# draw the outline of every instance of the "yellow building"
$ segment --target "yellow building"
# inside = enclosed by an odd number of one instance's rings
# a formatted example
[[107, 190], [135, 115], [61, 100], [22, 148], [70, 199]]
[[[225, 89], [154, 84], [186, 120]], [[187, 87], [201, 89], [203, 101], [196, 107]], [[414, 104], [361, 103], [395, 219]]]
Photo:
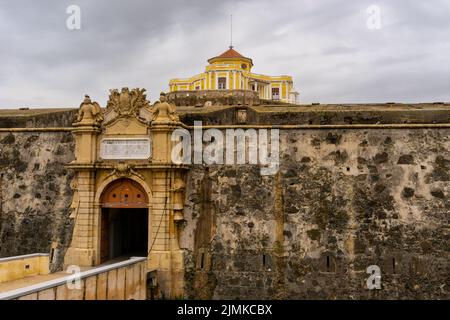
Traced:
[[271, 76], [256, 74], [251, 72], [253, 65], [252, 59], [243, 56], [230, 46], [229, 49], [220, 55], [209, 59], [204, 72], [187, 79], [172, 79], [169, 83], [170, 92], [185, 91], [210, 90], [248, 90], [257, 91], [260, 99], [279, 101], [290, 103], [297, 103], [299, 93], [294, 89], [292, 77], [287, 75], [277, 76]]

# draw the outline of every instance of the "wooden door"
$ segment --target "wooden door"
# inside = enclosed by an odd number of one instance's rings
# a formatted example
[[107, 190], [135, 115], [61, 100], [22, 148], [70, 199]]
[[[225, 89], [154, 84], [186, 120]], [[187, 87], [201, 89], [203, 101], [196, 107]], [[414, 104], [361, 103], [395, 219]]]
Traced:
[[101, 197], [100, 201], [102, 208], [101, 216], [100, 239], [100, 262], [102, 263], [110, 259], [110, 241], [111, 236], [110, 227], [111, 223], [110, 219], [111, 209], [107, 208], [148, 208], [148, 198], [147, 194], [140, 184], [132, 180], [124, 178], [125, 179], [119, 179], [113, 182], [106, 188]]
[[144, 208], [148, 207], [148, 198], [146, 193], [142, 186], [136, 182], [130, 179], [120, 179], [111, 183], [106, 189], [102, 195], [101, 199], [101, 203], [102, 207], [107, 208]]
[[109, 260], [109, 227], [110, 229], [109, 222], [109, 211], [107, 210], [102, 210], [101, 215], [101, 227], [100, 238], [101, 236], [100, 245], [100, 263], [102, 263], [108, 260]]

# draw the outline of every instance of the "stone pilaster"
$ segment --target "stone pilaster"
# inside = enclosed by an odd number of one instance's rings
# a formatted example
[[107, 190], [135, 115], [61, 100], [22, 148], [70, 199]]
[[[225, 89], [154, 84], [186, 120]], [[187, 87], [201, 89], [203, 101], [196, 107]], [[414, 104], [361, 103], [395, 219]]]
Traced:
[[150, 225], [149, 249], [148, 271], [157, 270], [159, 286], [164, 295], [173, 298], [183, 296], [184, 284], [184, 272], [183, 253], [179, 246], [178, 231], [175, 218], [176, 213], [178, 220], [182, 214], [183, 208], [179, 201], [180, 185], [184, 186], [184, 182], [180, 183], [180, 179], [183, 179], [182, 168], [177, 168], [173, 166], [171, 159], [171, 155], [173, 144], [171, 137], [173, 130], [177, 127], [177, 123], [172, 121], [154, 122], [151, 128], [153, 145], [155, 146], [153, 156], [153, 164], [161, 167], [153, 169], [152, 194], [153, 192], [152, 219]]
[[76, 145], [75, 155], [76, 159], [68, 166], [85, 167], [76, 173], [76, 181], [78, 197], [78, 203], [76, 203], [72, 216], [75, 220], [75, 222], [71, 245], [67, 251], [64, 264], [66, 265], [93, 266], [96, 262], [95, 253], [95, 240], [98, 232], [97, 227], [95, 209], [93, 205], [95, 194], [95, 172], [89, 167], [92, 167], [97, 157], [96, 151], [97, 137], [100, 130], [97, 125], [92, 122], [90, 123], [84, 123], [74, 124], [75, 128], [73, 131], [75, 137]]

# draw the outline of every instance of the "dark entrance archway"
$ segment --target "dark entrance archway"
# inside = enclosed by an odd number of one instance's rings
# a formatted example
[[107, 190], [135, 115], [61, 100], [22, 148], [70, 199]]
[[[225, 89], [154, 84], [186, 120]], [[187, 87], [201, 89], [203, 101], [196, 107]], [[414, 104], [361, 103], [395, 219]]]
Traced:
[[113, 259], [121, 257], [138, 256], [147, 256], [148, 236], [148, 197], [141, 185], [131, 179], [123, 178], [112, 182], [104, 191], [100, 199], [102, 209], [101, 216], [101, 240], [100, 247], [101, 263]]

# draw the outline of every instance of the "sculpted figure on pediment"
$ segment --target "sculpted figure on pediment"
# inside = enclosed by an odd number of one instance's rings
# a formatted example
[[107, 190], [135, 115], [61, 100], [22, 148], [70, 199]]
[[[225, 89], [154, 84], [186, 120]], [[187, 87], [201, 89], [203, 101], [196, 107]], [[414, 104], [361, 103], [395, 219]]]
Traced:
[[102, 112], [100, 105], [96, 102], [92, 102], [89, 96], [85, 94], [85, 97], [79, 108], [76, 121], [76, 124], [93, 125], [99, 125], [103, 121], [103, 117]]
[[177, 122], [179, 121], [179, 117], [176, 113], [176, 109], [175, 105], [167, 102], [167, 98], [165, 93], [161, 92], [160, 96], [160, 100], [154, 106], [152, 112], [153, 112], [152, 121], [153, 122], [166, 122], [168, 121], [173, 122]]

